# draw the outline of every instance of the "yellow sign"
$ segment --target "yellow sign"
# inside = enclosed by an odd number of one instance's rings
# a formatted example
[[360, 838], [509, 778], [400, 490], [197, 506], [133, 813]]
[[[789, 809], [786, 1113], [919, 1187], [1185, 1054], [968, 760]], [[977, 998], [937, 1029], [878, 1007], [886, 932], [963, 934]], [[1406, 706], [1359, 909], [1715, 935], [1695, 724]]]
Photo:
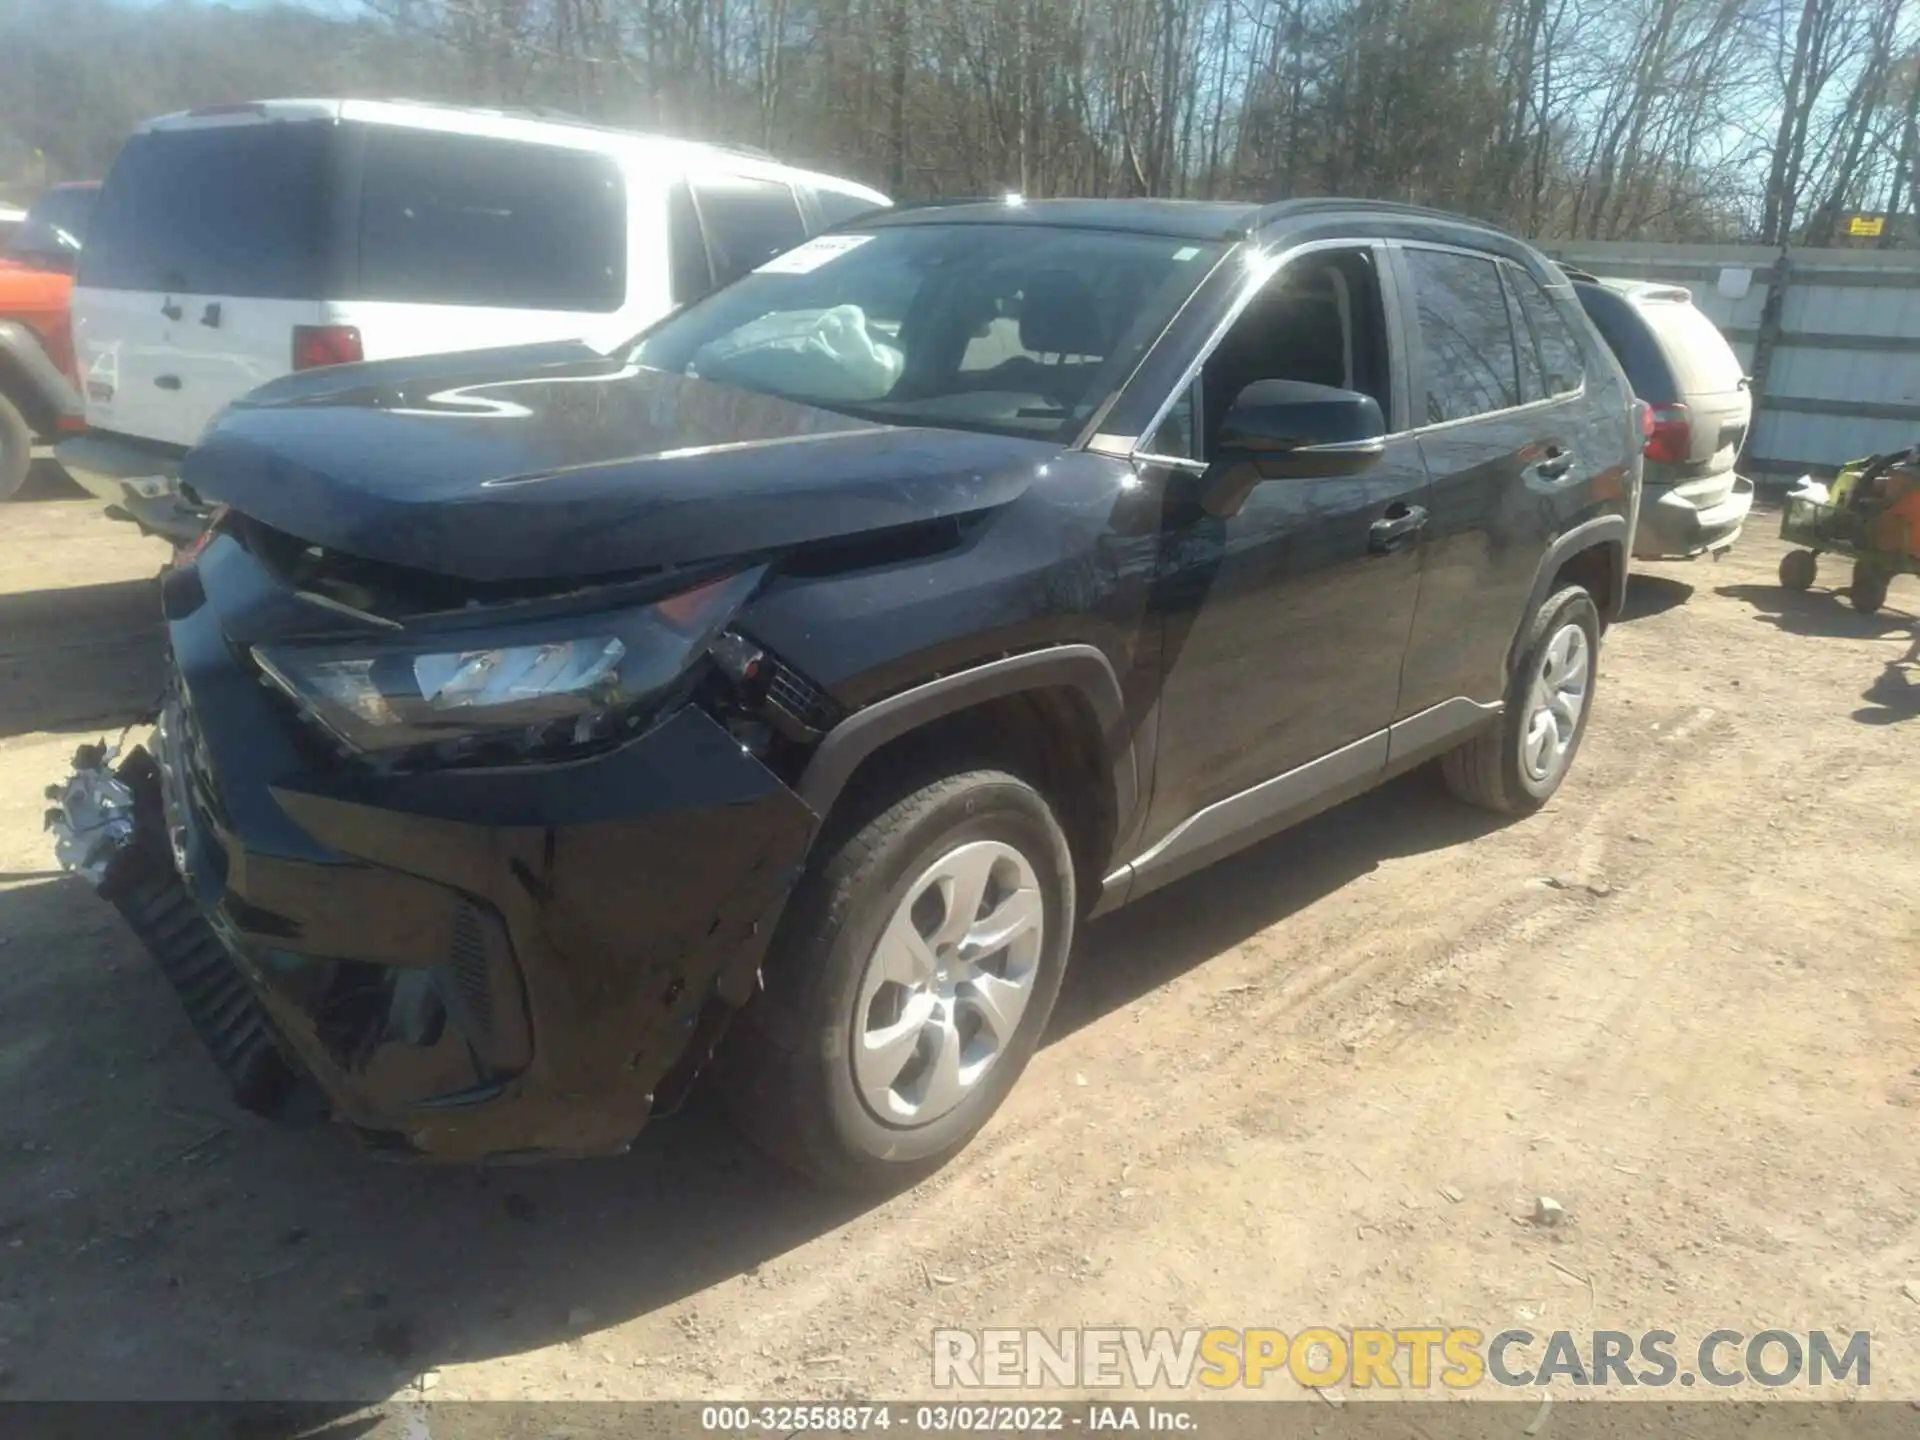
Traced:
[[1882, 236], [1885, 226], [1885, 216], [1872, 216], [1856, 215], [1850, 218], [1849, 231], [1850, 236], [1872, 238]]

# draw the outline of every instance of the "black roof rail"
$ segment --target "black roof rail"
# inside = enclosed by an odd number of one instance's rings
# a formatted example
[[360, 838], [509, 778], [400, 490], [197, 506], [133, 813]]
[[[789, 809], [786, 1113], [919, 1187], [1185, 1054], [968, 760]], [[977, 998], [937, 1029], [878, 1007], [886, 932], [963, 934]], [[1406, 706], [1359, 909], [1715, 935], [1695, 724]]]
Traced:
[[1005, 194], [994, 196], [949, 196], [896, 200], [890, 208], [896, 211], [904, 211], [978, 204], [1005, 204]]
[[1258, 226], [1287, 215], [1324, 210], [1373, 212], [1471, 225], [1486, 229], [1498, 229], [1490, 223], [1454, 212], [1400, 202], [1357, 197], [1315, 196], [1272, 201], [1263, 204], [1252, 222]]

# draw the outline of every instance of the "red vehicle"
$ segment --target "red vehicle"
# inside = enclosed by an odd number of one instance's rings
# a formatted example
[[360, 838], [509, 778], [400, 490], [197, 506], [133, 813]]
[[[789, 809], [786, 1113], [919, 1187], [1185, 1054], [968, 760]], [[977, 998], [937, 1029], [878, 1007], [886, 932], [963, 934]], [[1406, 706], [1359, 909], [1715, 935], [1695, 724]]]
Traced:
[[32, 445], [83, 427], [83, 410], [73, 352], [69, 300], [86, 222], [99, 188], [97, 181], [56, 186], [34, 203], [0, 259], [0, 501], [11, 497], [27, 479]]

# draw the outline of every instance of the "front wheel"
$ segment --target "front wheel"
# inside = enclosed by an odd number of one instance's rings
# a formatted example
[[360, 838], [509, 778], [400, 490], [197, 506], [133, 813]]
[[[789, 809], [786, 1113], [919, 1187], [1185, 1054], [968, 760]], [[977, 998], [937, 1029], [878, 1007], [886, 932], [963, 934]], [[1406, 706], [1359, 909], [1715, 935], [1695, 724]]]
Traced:
[[793, 898], [767, 966], [765, 990], [738, 1016], [719, 1064], [721, 1086], [738, 1125], [760, 1148], [816, 1180], [844, 1188], [896, 1188], [931, 1172], [961, 1150], [997, 1109], [1037, 1047], [1063, 978], [1075, 917], [1074, 873], [1066, 839], [1046, 800], [1023, 781], [1005, 772], [979, 770], [950, 776], [867, 807], [853, 832], [828, 837]]
[[1575, 585], [1552, 595], [1536, 612], [1523, 639], [1519, 661], [1510, 680], [1501, 721], [1441, 757], [1442, 774], [1451, 790], [1467, 802], [1504, 814], [1525, 815], [1537, 811], [1555, 793], [1570, 768], [1584, 735], [1594, 697], [1600, 629], [1598, 612], [1588, 591]]
[[1793, 590], [1804, 591], [1812, 586], [1817, 576], [1817, 557], [1814, 552], [1807, 550], [1793, 550], [1783, 556], [1779, 564], [1779, 578], [1783, 587]]

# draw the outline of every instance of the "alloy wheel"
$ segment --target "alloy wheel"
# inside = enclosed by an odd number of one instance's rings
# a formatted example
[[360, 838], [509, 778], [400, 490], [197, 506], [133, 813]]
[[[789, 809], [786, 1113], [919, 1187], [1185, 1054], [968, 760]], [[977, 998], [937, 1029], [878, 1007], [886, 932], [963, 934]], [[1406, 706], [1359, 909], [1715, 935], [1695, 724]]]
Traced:
[[1522, 762], [1534, 783], [1544, 783], [1556, 777], [1568, 762], [1586, 704], [1592, 675], [1592, 647], [1585, 631], [1578, 623], [1561, 626], [1547, 646], [1528, 696], [1527, 719], [1522, 741]]
[[929, 1124], [955, 1109], [982, 1082], [1011, 1044], [1033, 992], [1045, 935], [1045, 909], [1035, 867], [1019, 850], [1001, 841], [981, 840], [960, 845], [931, 862], [908, 887], [869, 958], [858, 993], [851, 1039], [851, 1061], [856, 1091], [877, 1119], [906, 1129]]

